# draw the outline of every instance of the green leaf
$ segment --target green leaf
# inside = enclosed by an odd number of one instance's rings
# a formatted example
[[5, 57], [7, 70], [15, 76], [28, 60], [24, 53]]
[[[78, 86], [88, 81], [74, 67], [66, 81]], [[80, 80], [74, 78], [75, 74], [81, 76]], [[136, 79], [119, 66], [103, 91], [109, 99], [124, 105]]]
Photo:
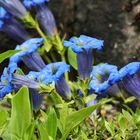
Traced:
[[16, 74], [23, 75], [25, 75], [23, 71], [21, 70], [23, 69], [18, 68], [18, 71], [17, 69]]
[[27, 129], [31, 124], [31, 108], [29, 96], [29, 92], [27, 88], [28, 87], [23, 86], [13, 98], [12, 101], [12, 109], [10, 125], [11, 129], [11, 140], [20, 140], [20, 139], [24, 140], [23, 137]]
[[100, 106], [100, 104], [96, 104], [96, 105], [84, 108], [79, 110], [75, 112], [70, 114], [67, 118], [66, 121], [66, 125], [64, 133], [61, 139], [61, 140], [65, 140], [69, 134], [72, 129], [78, 125], [86, 118], [92, 113], [93, 113], [93, 112], [96, 108]]
[[89, 140], [85, 133], [82, 131], [81, 132], [81, 136], [83, 140]]
[[9, 50], [5, 52], [0, 54], [0, 63], [1, 63], [6, 59], [10, 57], [20, 51], [18, 50]]
[[46, 129], [46, 125], [42, 123], [41, 122], [38, 126], [38, 128], [40, 135], [41, 140], [50, 140], [48, 133], [48, 131]]
[[29, 126], [26, 130], [26, 131], [24, 135], [24, 140], [31, 140], [33, 136], [35, 127], [35, 123], [37, 122], [34, 122], [30, 125]]
[[0, 109], [0, 135], [1, 137], [3, 133], [7, 130], [8, 120], [8, 112], [7, 111], [2, 109], [1, 111]]
[[132, 101], [136, 100], [136, 97], [132, 96], [130, 97], [126, 99], [125, 100], [126, 105], [128, 103], [134, 102]]
[[132, 115], [128, 112], [124, 110], [122, 110], [123, 115], [130, 123], [133, 119]]
[[123, 133], [126, 129], [127, 127], [127, 125], [126, 118], [122, 117], [119, 121], [120, 128]]
[[46, 129], [50, 137], [51, 137], [55, 140], [56, 139], [57, 125], [57, 118], [55, 110], [52, 108], [50, 108], [49, 111], [46, 123]]
[[72, 48], [68, 48], [68, 60], [71, 66], [76, 70], [78, 70], [77, 64], [76, 55], [71, 49]]
[[115, 131], [114, 130], [115, 126], [114, 128], [114, 123], [113, 122], [109, 122], [105, 121], [105, 126], [108, 131], [111, 135], [112, 136], [114, 136]]

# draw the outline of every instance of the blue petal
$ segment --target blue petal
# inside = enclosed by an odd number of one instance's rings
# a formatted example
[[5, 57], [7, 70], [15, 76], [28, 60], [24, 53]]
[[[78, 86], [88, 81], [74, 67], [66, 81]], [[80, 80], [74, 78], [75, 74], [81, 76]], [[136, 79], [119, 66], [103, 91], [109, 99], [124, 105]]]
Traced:
[[134, 62], [130, 63], [125, 66], [119, 70], [119, 74], [120, 74], [122, 78], [128, 75], [132, 75], [136, 73], [140, 70], [140, 62]]
[[99, 40], [95, 38], [90, 37], [83, 35], [82, 34], [79, 38], [75, 37], [70, 38], [69, 41], [64, 41], [63, 44], [65, 47], [69, 47], [68, 46], [72, 48], [72, 49], [75, 53], [79, 53], [85, 51], [85, 50], [88, 51], [90, 49], [96, 49], [97, 51], [102, 50], [103, 44], [103, 40]]
[[30, 9], [33, 5], [34, 6], [39, 5], [46, 2], [49, 2], [51, 0], [24, 0], [23, 3], [25, 6], [26, 7]]

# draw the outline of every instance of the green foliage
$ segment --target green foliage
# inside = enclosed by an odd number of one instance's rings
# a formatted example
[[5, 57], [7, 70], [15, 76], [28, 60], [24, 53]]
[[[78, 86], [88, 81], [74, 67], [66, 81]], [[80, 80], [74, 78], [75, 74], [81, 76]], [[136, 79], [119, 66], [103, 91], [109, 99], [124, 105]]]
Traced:
[[70, 47], [68, 50], [68, 60], [71, 66], [76, 70], [78, 69], [76, 57], [76, 55], [71, 49]]
[[8, 124], [8, 118], [9, 116], [7, 111], [3, 109], [1, 109], [0, 112], [0, 136], [2, 136], [5, 131], [6, 128]]
[[[12, 102], [11, 121], [10, 119], [11, 140], [15, 140], [24, 139], [24, 137], [28, 137], [26, 135], [27, 132], [29, 135], [29, 129], [31, 129], [33, 128], [29, 125], [31, 125], [31, 121], [32, 117], [30, 101], [29, 96], [29, 92], [27, 88], [26, 87], [22, 87], [17, 94], [13, 97]], [[30, 131], [31, 133], [33, 132], [31, 131]], [[28, 140], [27, 138], [26, 140]]]
[[0, 54], [0, 63], [4, 61], [6, 59], [10, 57], [20, 51], [18, 50], [9, 50], [5, 52]]

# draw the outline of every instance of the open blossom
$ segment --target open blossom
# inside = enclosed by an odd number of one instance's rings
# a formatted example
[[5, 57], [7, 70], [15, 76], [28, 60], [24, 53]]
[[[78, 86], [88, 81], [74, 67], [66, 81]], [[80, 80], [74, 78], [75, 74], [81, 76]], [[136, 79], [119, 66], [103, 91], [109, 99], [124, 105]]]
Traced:
[[24, 42], [24, 41], [29, 39], [30, 37], [29, 35], [21, 23], [20, 23], [9, 14], [4, 8], [0, 7], [0, 31], [4, 32], [6, 35], [15, 40], [19, 42], [20, 43]]
[[92, 70], [92, 66], [93, 54], [92, 50], [94, 49], [98, 51], [102, 50], [103, 45], [103, 41], [101, 40], [100, 40], [90, 37], [83, 35], [82, 34], [79, 38], [75, 37], [73, 37], [68, 41], [64, 41], [63, 44], [65, 47], [70, 47], [74, 53], [75, 52], [77, 55], [78, 71], [81, 79], [85, 80], [85, 79], [89, 78], [91, 70]]
[[[89, 88], [93, 90], [93, 91], [97, 93], [108, 92], [110, 89], [113, 93], [114, 92], [118, 91], [117, 84], [118, 84], [126, 91], [130, 94], [136, 97], [138, 98], [136, 99], [140, 99], [140, 79], [138, 75], [136, 74], [139, 72], [140, 68], [140, 62], [133, 62], [128, 64], [119, 70], [116, 69], [118, 68], [111, 69], [110, 73], [109, 74], [106, 79], [104, 79], [103, 81], [104, 76], [101, 75], [102, 72], [103, 70], [98, 71], [98, 73], [97, 78], [96, 77], [96, 69], [93, 69], [93, 71], [92, 75], [94, 75], [94, 76], [91, 80], [90, 85], [89, 83]], [[103, 77], [101, 81], [101, 79], [100, 77]], [[94, 72], [95, 74], [93, 74]]]
[[62, 62], [55, 62], [57, 63], [52, 63], [47, 65], [39, 72], [31, 72], [26, 76], [33, 79], [46, 85], [53, 84], [51, 83], [55, 82], [55, 86], [56, 90], [63, 98], [68, 99], [71, 97], [71, 94], [68, 86], [65, 80], [64, 75], [65, 72], [69, 71], [70, 67], [66, 63]]
[[[125, 66], [119, 70], [119, 76], [115, 76], [119, 78], [120, 78], [120, 84], [124, 89], [126, 91], [132, 95], [136, 97], [140, 100], [140, 79], [138, 75], [137, 74], [140, 70], [140, 62], [133, 62], [131, 63], [130, 63]], [[118, 82], [117, 80], [116, 82]]]
[[90, 76], [91, 78], [91, 80], [89, 86], [90, 90], [96, 93], [100, 94], [106, 91], [107, 92], [118, 92], [118, 87], [117, 89], [116, 85], [113, 85], [113, 87], [111, 83], [110, 85], [109, 79], [111, 75], [118, 72], [118, 68], [114, 65], [106, 64], [108, 63], [102, 63], [104, 64], [100, 64], [96, 66], [93, 66], [93, 69]]
[[40, 106], [42, 102], [42, 95], [38, 94], [38, 90], [39, 91], [41, 87], [40, 88], [40, 84], [35, 81], [30, 79], [25, 76], [16, 74], [11, 74], [9, 70], [7, 69], [9, 68], [5, 68], [1, 77], [0, 84], [0, 99], [2, 99], [8, 94], [14, 90], [17, 91], [23, 86], [27, 86], [29, 89], [31, 96], [31, 100], [33, 108], [34, 109], [38, 109]]
[[7, 10], [5, 11], [7, 11], [14, 16], [20, 18], [22, 18], [28, 15], [28, 12], [24, 6], [21, 2], [20, 0], [0, 0], [0, 6], [1, 6]]
[[23, 61], [27, 66], [29, 68], [32, 70], [36, 71], [40, 71], [43, 67], [44, 69], [45, 64], [41, 57], [37, 52], [37, 49], [42, 45], [43, 41], [43, 39], [41, 38], [34, 38], [30, 39], [26, 41], [20, 45], [17, 45], [15, 49], [20, 51], [14, 55], [10, 58], [9, 66], [8, 67], [12, 73], [16, 70], [18, 69], [18, 68], [17, 64], [21, 61]]

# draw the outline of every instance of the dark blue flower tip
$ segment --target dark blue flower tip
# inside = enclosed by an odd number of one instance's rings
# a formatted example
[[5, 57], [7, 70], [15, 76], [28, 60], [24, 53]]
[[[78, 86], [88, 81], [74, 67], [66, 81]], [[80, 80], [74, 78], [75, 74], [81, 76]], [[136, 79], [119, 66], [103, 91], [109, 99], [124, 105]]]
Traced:
[[140, 62], [134, 62], [130, 63], [125, 66], [119, 70], [119, 73], [121, 77], [122, 78], [126, 76], [132, 75], [137, 73], [140, 69]]
[[111, 86], [113, 78], [112, 80], [111, 78], [109, 82], [109, 79], [112, 74], [113, 74], [118, 72], [118, 68], [114, 65], [106, 64], [108, 63], [102, 63], [104, 64], [100, 64], [96, 66], [93, 66], [93, 69], [90, 76], [91, 78], [90, 85], [89, 83], [89, 88], [96, 93], [101, 93], [106, 90]]
[[51, 0], [24, 0], [23, 3], [25, 6], [25, 7], [29, 9], [33, 6], [39, 5], [45, 3], [45, 2], [49, 2]]
[[56, 35], [57, 31], [56, 23], [53, 13], [52, 14], [51, 10], [50, 10], [44, 5], [39, 6], [41, 7], [37, 7], [35, 8], [37, 13], [37, 19], [39, 23], [41, 28], [42, 28], [46, 35]]
[[105, 41], [101, 40], [98, 40], [98, 39], [83, 35], [82, 34], [79, 38], [75, 37], [70, 38], [70, 40], [68, 41], [64, 41], [63, 44], [65, 47], [71, 47], [72, 50], [76, 53], [80, 53], [86, 50], [87, 51], [90, 49], [94, 49], [98, 51], [102, 50], [103, 46], [103, 42]]
[[42, 103], [43, 97], [43, 95], [39, 94], [36, 92], [31, 92], [31, 98], [32, 106], [34, 110], [39, 110]]
[[12, 16], [2, 7], [0, 7], [0, 20], [4, 20], [3, 21], [8, 19]]
[[37, 51], [37, 50], [42, 44], [44, 40], [43, 38], [34, 38], [30, 39], [26, 41], [20, 45], [17, 45], [15, 50], [19, 50], [19, 52], [12, 56], [10, 59], [9, 65], [14, 62], [15, 63], [17, 63], [21, 61], [23, 56], [30, 54]]
[[20, 18], [22, 18], [28, 15], [28, 13], [26, 9], [23, 5], [20, 0], [0, 0], [0, 6], [1, 6], [7, 11], [14, 16]]
[[7, 18], [9, 17], [5, 16], [5, 19], [0, 19], [0, 21], [2, 24], [0, 26], [0, 31], [4, 32], [7, 36], [15, 40], [20, 43], [23, 43], [24, 41], [29, 39], [30, 37], [30, 36], [26, 30], [23, 25], [14, 18], [13, 17]]

